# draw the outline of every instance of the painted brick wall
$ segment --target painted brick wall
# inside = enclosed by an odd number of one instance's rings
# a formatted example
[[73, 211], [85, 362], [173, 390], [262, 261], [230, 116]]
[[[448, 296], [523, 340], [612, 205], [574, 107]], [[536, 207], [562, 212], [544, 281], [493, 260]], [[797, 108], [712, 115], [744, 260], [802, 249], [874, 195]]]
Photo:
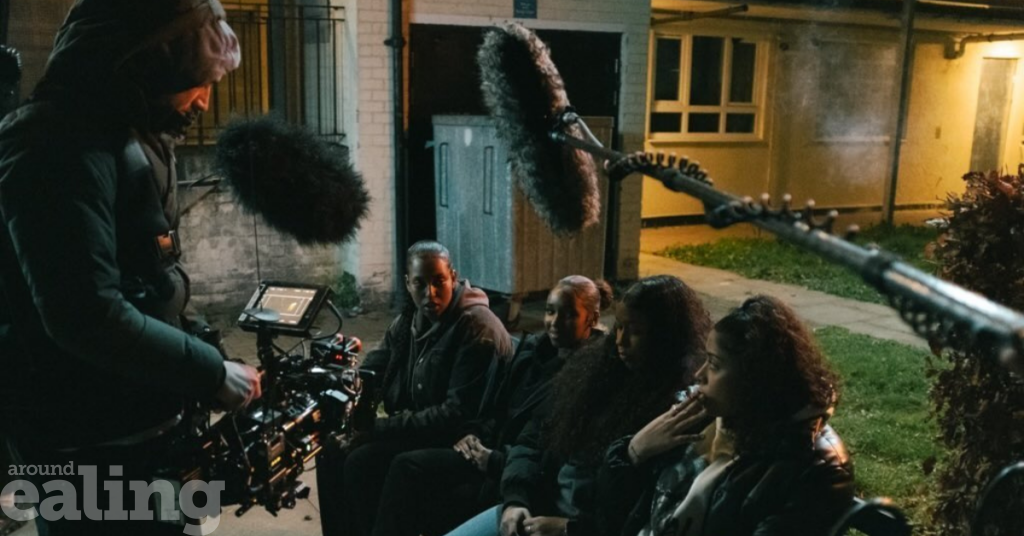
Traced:
[[372, 199], [370, 216], [362, 228], [357, 240], [357, 261], [353, 271], [367, 292], [372, 295], [379, 295], [391, 291], [394, 250], [394, 187], [392, 129], [393, 114], [392, 99], [391, 49], [383, 43], [389, 36], [389, 2], [385, 0], [361, 0], [348, 2], [346, 14], [353, 32], [355, 49], [352, 53], [356, 67], [356, 76], [349, 76], [347, 82], [352, 84], [350, 94], [356, 106], [356, 135], [352, 139], [354, 163], [363, 174]]

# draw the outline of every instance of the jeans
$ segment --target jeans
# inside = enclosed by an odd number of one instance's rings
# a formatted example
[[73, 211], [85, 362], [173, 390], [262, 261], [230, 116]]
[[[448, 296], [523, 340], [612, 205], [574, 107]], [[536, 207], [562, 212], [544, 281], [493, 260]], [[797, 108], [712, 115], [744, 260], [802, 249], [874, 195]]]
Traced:
[[502, 510], [502, 506], [498, 505], [484, 511], [470, 519], [454, 530], [450, 532], [447, 536], [500, 536], [500, 518]]

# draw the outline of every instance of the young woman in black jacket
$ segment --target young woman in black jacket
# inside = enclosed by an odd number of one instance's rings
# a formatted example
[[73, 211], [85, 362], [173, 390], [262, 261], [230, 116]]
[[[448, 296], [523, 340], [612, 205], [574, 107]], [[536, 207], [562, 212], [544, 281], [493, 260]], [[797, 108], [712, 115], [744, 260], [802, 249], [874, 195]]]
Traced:
[[511, 450], [504, 469], [501, 486], [502, 504], [478, 515], [454, 531], [449, 536], [523, 535], [556, 536], [568, 533], [594, 534], [593, 483], [605, 451], [611, 441], [637, 429], [671, 405], [679, 389], [693, 382], [693, 372], [702, 360], [710, 319], [696, 293], [676, 277], [656, 276], [640, 280], [626, 292], [616, 310], [616, 333], [575, 353], [555, 379], [549, 408], [535, 414]]
[[416, 536], [422, 534], [443, 534], [476, 512], [498, 502], [498, 485], [508, 452], [535, 409], [547, 399], [552, 378], [562, 367], [568, 355], [590, 339], [601, 337], [604, 333], [599, 323], [602, 310], [610, 306], [613, 298], [611, 288], [603, 281], [595, 282], [584, 276], [574, 275], [561, 279], [549, 293], [545, 307], [544, 332], [528, 336], [520, 345], [511, 360], [496, 359], [489, 373], [479, 418], [469, 423], [462, 438], [451, 447], [418, 450], [399, 455], [391, 463], [385, 483], [373, 536]]
[[[837, 435], [825, 424], [836, 402], [836, 380], [813, 341], [812, 334], [789, 307], [773, 297], [755, 296], [718, 322], [710, 338], [706, 363], [698, 372], [699, 392], [649, 423], [638, 434], [614, 442], [598, 475], [597, 498], [601, 536], [691, 536], [714, 535], [746, 536], [825, 535], [853, 499], [853, 479], [851, 462]], [[698, 435], [708, 417], [718, 418]]]

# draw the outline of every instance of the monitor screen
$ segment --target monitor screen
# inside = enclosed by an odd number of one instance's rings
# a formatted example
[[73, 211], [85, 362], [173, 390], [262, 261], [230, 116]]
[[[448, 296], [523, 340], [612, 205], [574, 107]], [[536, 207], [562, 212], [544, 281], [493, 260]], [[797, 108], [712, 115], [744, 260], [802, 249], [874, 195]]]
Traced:
[[[275, 282], [263, 282], [251, 298], [245, 308], [249, 311], [262, 309], [275, 314], [276, 320], [265, 320], [266, 325], [274, 332], [289, 332], [297, 334], [309, 329], [331, 291], [328, 287], [304, 284]], [[260, 322], [244, 311], [238, 320], [239, 326], [248, 331], [255, 330]]]

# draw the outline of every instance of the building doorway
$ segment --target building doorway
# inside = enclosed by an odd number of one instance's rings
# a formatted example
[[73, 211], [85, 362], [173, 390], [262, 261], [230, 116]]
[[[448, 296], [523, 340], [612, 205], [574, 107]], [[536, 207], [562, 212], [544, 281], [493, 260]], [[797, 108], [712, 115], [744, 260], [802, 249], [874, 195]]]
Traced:
[[985, 58], [983, 61], [979, 87], [977, 110], [971, 157], [971, 171], [987, 172], [1000, 169], [1003, 156], [1013, 95], [1014, 78], [1017, 68], [1017, 59], [1007, 59]]
[[[406, 235], [410, 244], [418, 240], [435, 238], [436, 224], [434, 202], [435, 190], [432, 116], [437, 115], [486, 115], [481, 93], [478, 69], [475, 58], [487, 28], [479, 27], [412, 24], [410, 30], [408, 141], [408, 175], [406, 179]], [[563, 77], [570, 100], [581, 116], [603, 116], [618, 117], [619, 65], [622, 36], [617, 33], [551, 30], [541, 30], [536, 33], [551, 49], [552, 58]], [[609, 206], [609, 220], [613, 219], [616, 208]]]

